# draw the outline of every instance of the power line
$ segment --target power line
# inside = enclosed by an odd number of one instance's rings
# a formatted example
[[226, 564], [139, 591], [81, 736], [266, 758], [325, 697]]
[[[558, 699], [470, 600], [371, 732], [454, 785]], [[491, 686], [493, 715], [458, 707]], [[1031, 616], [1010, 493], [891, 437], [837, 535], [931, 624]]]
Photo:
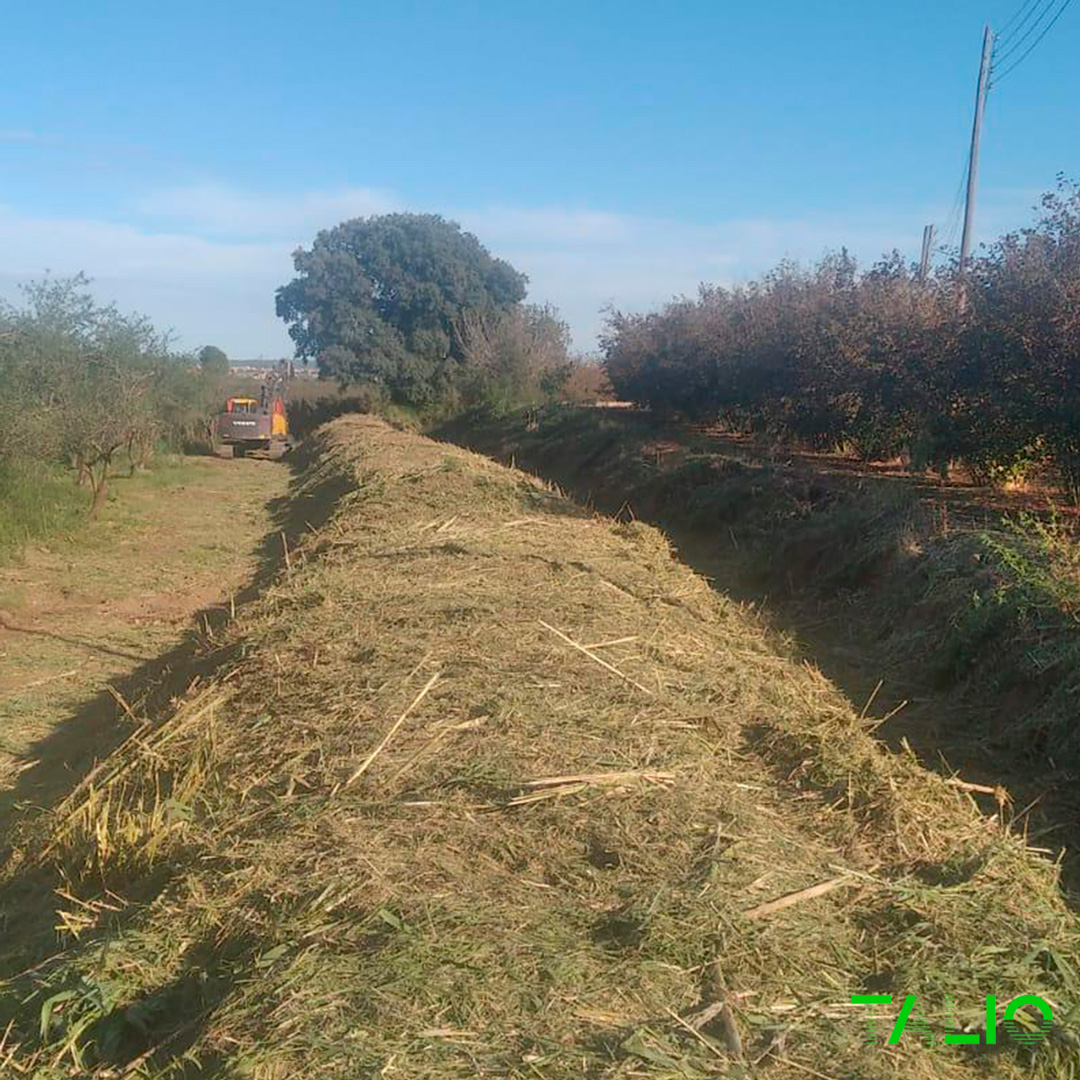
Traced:
[[951, 248], [958, 237], [959, 228], [963, 209], [964, 192], [967, 184], [968, 156], [965, 150], [959, 179], [951, 212], [947, 218], [942, 234], [943, 247]]
[[[962, 273], [970, 240], [975, 166], [981, 116], [989, 90], [1021, 64], [1039, 45], [1073, 1], [1062, 0], [1055, 12], [1059, 0], [1024, 0], [996, 35], [986, 26], [983, 53], [971, 151], [965, 155], [953, 205], [941, 231], [944, 249], [948, 250], [955, 241], [964, 205], [964, 191], [968, 188], [967, 209], [964, 213], [964, 241], [961, 248], [960, 267]], [[1002, 62], [1017, 53], [1041, 26], [1041, 31], [1025, 50], [997, 76], [997, 70]], [[1008, 46], [1002, 56], [998, 56], [998, 49], [1004, 43]]]
[[954, 244], [959, 238], [959, 230], [963, 214], [965, 190], [967, 185], [969, 165], [969, 150], [965, 147], [961, 154], [959, 177], [953, 202], [947, 217], [943, 221], [943, 226], [940, 232], [941, 246], [946, 249], [952, 248]]
[[[1024, 61], [1038, 46], [1071, 4], [1072, 0], [1063, 0], [1062, 4], [1049, 22], [1031, 45], [1012, 63], [993, 79], [993, 85], [995, 85], [1021, 65]], [[1016, 47], [1001, 58], [1004, 60]]]
[[[1073, 1], [1071, 0], [1035, 0], [1024, 0], [1005, 25], [1001, 33], [995, 35], [988, 25], [985, 30], [971, 146], [965, 162], [953, 207], [943, 230], [946, 249], [952, 245], [957, 230], [965, 185], [968, 191], [964, 217], [964, 231], [959, 261], [959, 270], [962, 277], [970, 252], [979, 144], [983, 113], [989, 91], [1024, 62], [1046, 37]], [[999, 65], [1019, 52], [1018, 56], [998, 74]], [[998, 49], [1003, 42], [1008, 45], [999, 58]], [[1024, 49], [1025, 43], [1037, 32], [1035, 39]], [[926, 241], [924, 233], [924, 265]]]
[[998, 41], [1005, 41], [1009, 36], [1014, 24], [1020, 20], [1013, 33], [1018, 32], [1026, 21], [1029, 14], [1039, 2], [1039, 0], [1027, 0], [1024, 4], [1015, 11], [1013, 15], [1003, 27], [997, 36]]
[[999, 63], [1004, 61], [1021, 49], [1030, 36], [1038, 30], [1052, 10], [1058, 0], [1045, 0], [1041, 9], [1030, 22], [1025, 32], [1009, 45], [997, 58]]
[[1030, 11], [1038, 4], [1039, 0], [1027, 0], [1023, 5], [1015, 11], [1013, 15], [998, 33], [997, 37], [999, 41], [1003, 41], [1007, 39], [1014, 25], [1018, 23], [1015, 31], [1019, 31], [1025, 22]]
[[[969, 261], [974, 229], [975, 207], [979, 170], [979, 160], [982, 128], [987, 98], [989, 93], [994, 47], [994, 36], [988, 23], [984, 28], [982, 52], [981, 56], [969, 157], [965, 210], [959, 262], [959, 275], [963, 278]], [[961, 292], [961, 304], [965, 294]]]

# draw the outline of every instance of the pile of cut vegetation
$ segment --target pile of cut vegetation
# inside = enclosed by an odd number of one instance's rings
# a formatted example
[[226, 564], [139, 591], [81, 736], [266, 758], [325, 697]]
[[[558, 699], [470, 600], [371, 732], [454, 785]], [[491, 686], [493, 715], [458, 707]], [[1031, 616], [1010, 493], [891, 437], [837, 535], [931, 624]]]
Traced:
[[719, 450], [713, 438], [642, 414], [608, 413], [593, 409], [553, 409], [528, 424], [517, 417], [452, 432], [453, 437], [504, 460], [513, 460], [611, 511], [621, 508], [673, 531], [688, 552], [748, 594], [792, 601], [796, 625], [830, 626], [892, 690], [906, 686], [903, 696], [934, 700], [933, 712], [948, 711], [948, 723], [905, 709], [896, 727], [937, 733], [917, 740], [928, 761], [943, 751], [952, 762], [980, 761], [980, 770], [1015, 784], [1018, 775], [1041, 777], [1042, 791], [1057, 788], [1067, 804], [1057, 816], [1076, 818], [1080, 805], [1067, 794], [1080, 777], [1080, 734], [1075, 705], [1080, 688], [1080, 552], [1074, 515], [1019, 510], [1010, 514], [980, 502], [989, 493], [943, 488], [913, 477], [873, 479], [794, 460], [779, 447], [770, 451], [728, 439]]
[[[244, 653], [164, 720], [138, 733], [53, 812], [51, 830], [22, 844], [3, 891], [10, 932], [40, 915], [14, 906], [55, 884], [64, 939], [60, 955], [5, 956], [6, 1069], [40, 1077], [83, 1075], [306, 1077], [820, 1077], [1077, 1076], [1078, 922], [1061, 901], [1054, 868], [974, 807], [963, 790], [878, 746], [870, 727], [817, 672], [776, 653], [753, 618], [674, 560], [659, 531], [592, 516], [523, 473], [359, 416], [324, 428], [317, 460], [293, 493], [299, 501], [328, 486], [346, 489], [331, 520], [291, 551], [283, 577], [234, 627]], [[1001, 1012], [1016, 994], [1038, 994], [1052, 1004], [1055, 1028], [1031, 1049], [1002, 1036], [995, 1050], [941, 1044], [950, 1026], [981, 1032], [989, 993]], [[906, 995], [918, 995], [905, 1035], [885, 1045]], [[852, 994], [880, 994], [876, 1037]]]

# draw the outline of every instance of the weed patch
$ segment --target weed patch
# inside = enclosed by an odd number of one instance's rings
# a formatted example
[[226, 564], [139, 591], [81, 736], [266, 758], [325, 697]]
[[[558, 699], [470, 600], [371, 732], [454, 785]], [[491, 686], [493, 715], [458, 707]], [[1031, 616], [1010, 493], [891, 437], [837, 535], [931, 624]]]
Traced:
[[89, 502], [88, 496], [74, 485], [70, 475], [63, 470], [38, 462], [5, 461], [0, 464], [0, 560], [10, 559], [25, 544], [77, 529], [85, 518]]

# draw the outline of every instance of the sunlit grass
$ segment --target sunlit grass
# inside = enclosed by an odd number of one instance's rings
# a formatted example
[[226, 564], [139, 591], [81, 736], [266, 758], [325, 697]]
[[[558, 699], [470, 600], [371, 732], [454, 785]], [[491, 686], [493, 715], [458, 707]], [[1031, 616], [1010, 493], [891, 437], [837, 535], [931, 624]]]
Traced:
[[29, 462], [2, 462], [0, 466], [0, 561], [7, 561], [25, 544], [77, 529], [85, 517], [89, 496], [74, 484], [69, 473], [55, 466]]

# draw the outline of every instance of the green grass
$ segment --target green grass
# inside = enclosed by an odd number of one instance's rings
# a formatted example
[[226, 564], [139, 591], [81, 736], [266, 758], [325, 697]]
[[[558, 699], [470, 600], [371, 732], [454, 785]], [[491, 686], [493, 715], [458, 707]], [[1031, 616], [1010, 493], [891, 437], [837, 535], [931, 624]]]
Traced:
[[[9, 562], [26, 544], [72, 537], [84, 532], [90, 501], [88, 489], [77, 487], [70, 469], [48, 462], [8, 460], [0, 462], [0, 563]], [[155, 456], [147, 467], [132, 476], [127, 475], [126, 460], [118, 465], [110, 480], [110, 501], [115, 515], [116, 506], [129, 492], [176, 487], [190, 479], [193, 461], [177, 453], [162, 453]]]
[[168, 488], [184, 481], [189, 475], [188, 471], [196, 459], [174, 452], [155, 453], [146, 467], [137, 471], [134, 477], [124, 476], [125, 463], [120, 466], [120, 476], [112, 478], [111, 482], [118, 481], [122, 483], [126, 478], [140, 481], [143, 485]]
[[36, 462], [0, 462], [0, 561], [9, 560], [23, 545], [77, 529], [86, 516], [89, 498], [86, 492], [76, 487], [69, 472], [58, 467]]
[[1029, 514], [1005, 520], [998, 529], [980, 531], [957, 539], [949, 564], [935, 569], [930, 587], [952, 593], [952, 614], [938, 669], [948, 680], [980, 681], [996, 694], [1010, 694], [1025, 704], [1008, 733], [1013, 745], [1031, 744], [1065, 761], [1080, 760], [1080, 736], [1075, 721], [1075, 699], [1080, 690], [1080, 637], [1077, 633], [1077, 614], [1080, 610], [1080, 548], [1071, 532], [1056, 519], [1043, 520]]
[[[65, 757], [83, 744], [94, 757], [104, 752], [112, 698], [98, 699], [107, 683], [119, 690], [137, 711], [140, 661], [150, 662], [182, 644], [192, 615], [242, 589], [249, 581], [259, 540], [270, 526], [271, 500], [280, 494], [288, 475], [287, 466], [268, 462], [223, 462], [210, 458], [163, 457], [153, 469], [114, 479], [109, 503], [98, 520], [87, 521], [84, 507], [76, 507], [73, 525], [24, 543], [8, 547], [0, 567], [0, 606], [13, 624], [30, 628], [29, 632], [2, 631], [0, 645], [0, 832], [8, 817], [4, 803], [26, 763], [42, 757], [41, 777], [66, 775]], [[57, 474], [61, 497], [78, 492], [69, 475]], [[77, 733], [84, 718], [94, 731], [81, 742]], [[12, 520], [0, 509], [0, 522]]]

